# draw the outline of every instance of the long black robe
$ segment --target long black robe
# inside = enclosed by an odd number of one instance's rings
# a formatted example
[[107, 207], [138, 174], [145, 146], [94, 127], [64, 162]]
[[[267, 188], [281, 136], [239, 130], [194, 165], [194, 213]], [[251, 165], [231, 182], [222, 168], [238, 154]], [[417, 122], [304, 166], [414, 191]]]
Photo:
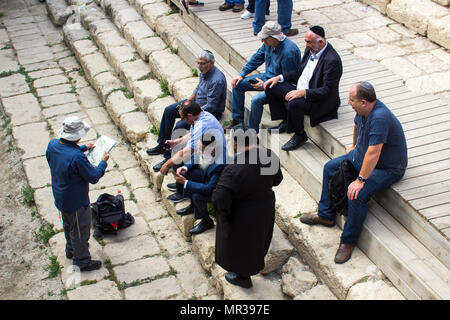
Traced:
[[217, 223], [216, 229], [215, 260], [223, 268], [228, 271], [234, 272], [242, 276], [248, 276], [256, 274], [264, 268], [264, 258], [270, 246], [275, 218], [275, 195], [271, 188], [280, 184], [283, 178], [278, 157], [271, 151], [260, 147], [258, 151], [267, 152], [277, 164], [271, 174], [261, 174], [261, 169], [270, 165], [263, 165], [259, 155], [256, 164], [249, 164], [249, 152], [245, 153], [246, 164], [230, 164], [225, 167], [214, 191], [212, 197], [212, 203], [216, 213]]

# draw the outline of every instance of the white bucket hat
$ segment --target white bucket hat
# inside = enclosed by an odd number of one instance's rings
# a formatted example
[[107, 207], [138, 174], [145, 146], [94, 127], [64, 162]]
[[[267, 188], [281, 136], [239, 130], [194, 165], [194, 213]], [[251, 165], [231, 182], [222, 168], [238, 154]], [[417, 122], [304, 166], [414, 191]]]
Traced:
[[90, 125], [83, 121], [77, 116], [70, 116], [64, 120], [61, 128], [59, 129], [58, 134], [59, 138], [62, 138], [71, 141], [76, 141], [80, 139], [86, 135], [90, 128]]
[[280, 41], [282, 41], [287, 37], [282, 33], [281, 28], [281, 26], [277, 23], [273, 21], [268, 21], [262, 28], [260, 32], [258, 33], [258, 37], [262, 40], [268, 38], [268, 37], [272, 37]]

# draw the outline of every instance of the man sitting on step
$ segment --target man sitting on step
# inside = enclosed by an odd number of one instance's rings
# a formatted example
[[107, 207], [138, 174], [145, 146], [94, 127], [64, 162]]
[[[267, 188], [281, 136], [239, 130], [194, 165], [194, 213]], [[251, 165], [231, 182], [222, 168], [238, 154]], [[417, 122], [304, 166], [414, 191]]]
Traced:
[[[300, 62], [301, 53], [297, 45], [285, 36], [281, 31], [281, 26], [277, 23], [273, 21], [269, 21], [264, 25], [262, 29], [258, 34], [263, 44], [243, 68], [240, 74], [231, 80], [232, 89], [232, 122], [223, 129], [230, 129], [240, 123], [244, 123], [244, 111], [245, 93], [248, 91], [261, 91], [251, 99], [251, 109], [248, 121], [248, 127], [253, 129], [258, 133], [263, 111], [263, 107], [267, 102], [266, 95], [264, 91], [264, 81], [277, 75], [295, 69]], [[246, 76], [254, 71], [265, 62], [265, 73], [254, 75], [247, 77]]]
[[346, 151], [346, 155], [328, 161], [324, 167], [321, 198], [318, 207], [318, 214], [301, 216], [301, 222], [311, 225], [319, 224], [330, 227], [335, 225], [335, 212], [331, 209], [328, 183], [331, 178], [338, 170], [341, 162], [345, 159], [349, 160], [360, 175], [349, 185], [347, 193], [348, 203], [348, 216], [344, 226], [339, 245], [335, 258], [335, 263], [343, 263], [350, 259], [353, 250], [367, 214], [367, 202], [373, 195], [397, 181], [404, 175], [407, 165], [407, 147], [404, 133], [400, 122], [395, 116], [381, 101], [376, 99], [375, 89], [369, 82], [358, 82], [351, 87], [349, 93], [349, 103], [356, 112], [354, 120], [353, 143]]
[[165, 145], [166, 141], [172, 138], [172, 130], [179, 132], [183, 130], [188, 131], [191, 125], [182, 119], [174, 126], [175, 120], [180, 117], [177, 107], [186, 100], [190, 101], [194, 101], [201, 106], [202, 110], [207, 111], [219, 120], [225, 110], [226, 94], [226, 79], [224, 75], [215, 65], [215, 59], [213, 54], [208, 50], [203, 50], [197, 58], [197, 62], [200, 73], [200, 79], [199, 83], [189, 98], [173, 104], [166, 107], [161, 120], [158, 137], [158, 145], [152, 148], [147, 149], [147, 154], [152, 155], [164, 154], [164, 160], [153, 167], [154, 172], [159, 171], [164, 163], [170, 158], [170, 149]]
[[[190, 125], [190, 132], [179, 138], [172, 140], [167, 140], [167, 144], [172, 151], [172, 157], [167, 160], [162, 166], [160, 170], [161, 174], [166, 175], [172, 166], [175, 170], [183, 164], [195, 163], [196, 160], [195, 155], [198, 148], [198, 143], [202, 136], [208, 134], [214, 137], [215, 143], [215, 154], [216, 158], [215, 163], [222, 164], [226, 162], [226, 143], [224, 133], [220, 123], [212, 114], [206, 111], [202, 110], [200, 106], [194, 101], [188, 100], [181, 104], [178, 111], [182, 119]], [[182, 201], [188, 196], [181, 192], [176, 192], [166, 198], [175, 203]], [[178, 187], [169, 185], [168, 186], [170, 190], [179, 191]]]
[[343, 72], [342, 63], [340, 57], [331, 44], [325, 40], [325, 33], [322, 27], [314, 26], [305, 33], [306, 48], [302, 61], [299, 65], [285, 73], [276, 76], [266, 81], [264, 88], [267, 96], [272, 120], [284, 120], [278, 127], [272, 129], [278, 129], [280, 133], [285, 132], [294, 134], [290, 140], [282, 146], [282, 150], [288, 151], [297, 149], [308, 140], [304, 128], [304, 114], [310, 115], [310, 122], [313, 127], [320, 123], [337, 117], [337, 110], [340, 105], [339, 88], [339, 82]]
[[176, 213], [182, 216], [194, 213], [195, 220], [201, 219], [200, 223], [189, 230], [189, 234], [199, 234], [214, 227], [214, 222], [209, 216], [209, 212], [206, 203], [211, 202], [211, 196], [223, 169], [225, 165], [222, 161], [216, 162], [216, 152], [215, 148], [217, 145], [215, 142], [215, 137], [205, 134], [199, 141], [199, 147], [197, 157], [195, 162], [178, 168], [174, 175], [177, 183], [177, 190], [179, 194], [188, 194], [191, 198], [191, 204], [187, 207], [177, 210]]

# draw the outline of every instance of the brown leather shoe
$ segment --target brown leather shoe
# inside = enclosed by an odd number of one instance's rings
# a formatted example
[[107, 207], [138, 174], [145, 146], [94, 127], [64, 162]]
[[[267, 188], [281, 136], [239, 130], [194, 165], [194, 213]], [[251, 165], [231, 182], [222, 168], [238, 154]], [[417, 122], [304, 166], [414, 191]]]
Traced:
[[349, 260], [351, 258], [352, 252], [355, 246], [355, 244], [345, 244], [341, 243], [336, 253], [335, 258], [334, 260], [336, 264], [342, 264]]
[[232, 12], [236, 12], [234, 13], [240, 12], [244, 9], [244, 5], [234, 5], [233, 10], [232, 8]]
[[225, 11], [233, 8], [235, 6], [230, 4], [229, 4], [225, 2], [226, 3], [223, 3], [220, 7], [219, 5], [219, 10], [221, 11]]
[[239, 124], [239, 122], [237, 120], [233, 119], [230, 124], [229, 124], [225, 126], [223, 126], [223, 129], [226, 130], [231, 129], [235, 126]]
[[285, 35], [288, 37], [297, 35], [299, 33], [298, 29], [294, 28], [295, 29], [290, 29]]
[[305, 224], [312, 225], [320, 224], [325, 226], [328, 227], [332, 227], [335, 225], [335, 221], [326, 220], [321, 218], [316, 214], [306, 214], [308, 215], [303, 215], [300, 217], [300, 221]]

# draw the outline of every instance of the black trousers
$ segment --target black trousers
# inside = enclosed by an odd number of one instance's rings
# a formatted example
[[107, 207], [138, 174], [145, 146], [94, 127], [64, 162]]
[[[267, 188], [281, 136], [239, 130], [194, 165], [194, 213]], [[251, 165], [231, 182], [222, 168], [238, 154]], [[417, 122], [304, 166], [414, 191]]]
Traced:
[[288, 101], [285, 100], [286, 94], [293, 90], [297, 90], [295, 86], [289, 83], [278, 83], [272, 88], [266, 87], [266, 95], [269, 105], [272, 120], [282, 120], [286, 122], [287, 126], [287, 133], [294, 133], [300, 135], [305, 135], [304, 126], [304, 114], [309, 115], [311, 111], [311, 106], [304, 97]]
[[80, 266], [84, 264], [88, 264], [91, 260], [91, 256], [89, 250], [89, 244], [88, 242], [90, 237], [91, 219], [92, 219], [90, 205], [85, 207], [80, 207], [75, 213], [62, 213], [63, 228], [66, 240], [66, 253], [73, 253], [73, 264]]
[[[207, 208], [207, 203], [211, 201], [211, 196], [207, 196], [203, 194], [199, 193], [188, 193], [184, 190], [184, 186], [178, 183], [177, 184], [177, 192], [181, 194], [186, 193], [184, 194], [191, 198], [191, 202], [194, 208], [194, 215], [195, 219], [201, 219], [209, 217], [209, 212]], [[201, 169], [197, 167], [188, 171], [187, 171], [185, 176], [187, 180], [203, 183], [205, 179], [206, 172]]]

